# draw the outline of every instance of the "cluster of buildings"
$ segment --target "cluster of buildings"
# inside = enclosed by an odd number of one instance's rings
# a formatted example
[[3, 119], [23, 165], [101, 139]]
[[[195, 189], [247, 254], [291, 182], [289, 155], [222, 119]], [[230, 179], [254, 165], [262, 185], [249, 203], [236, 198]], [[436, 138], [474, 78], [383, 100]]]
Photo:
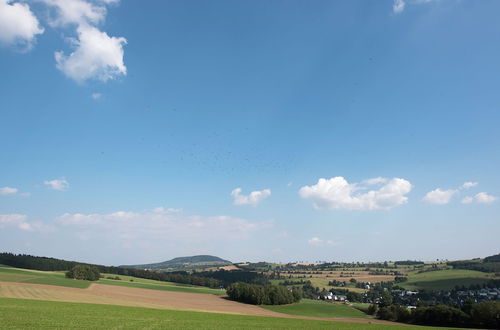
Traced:
[[[325, 296], [324, 297], [325, 300], [336, 301], [343, 302], [347, 301], [347, 296], [345, 295], [338, 295], [331, 292], [327, 292]], [[319, 300], [319, 297], [318, 298]]]
[[[500, 300], [500, 288], [484, 288], [477, 290], [471, 290], [455, 291], [457, 297], [464, 300], [472, 299], [473, 301], [478, 302], [493, 300]], [[449, 296], [451, 296], [450, 292], [445, 293]]]

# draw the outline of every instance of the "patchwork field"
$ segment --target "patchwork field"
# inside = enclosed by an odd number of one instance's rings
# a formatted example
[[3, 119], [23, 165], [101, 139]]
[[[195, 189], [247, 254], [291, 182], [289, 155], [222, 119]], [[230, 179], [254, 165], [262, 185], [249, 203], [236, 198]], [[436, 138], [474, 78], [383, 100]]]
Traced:
[[244, 304], [229, 300], [216, 295], [168, 291], [133, 288], [132, 287], [114, 286], [92, 283], [88, 289], [82, 289], [35, 284], [0, 282], [0, 297], [49, 300], [54, 301], [77, 302], [120, 305], [127, 306], [148, 307], [164, 309], [189, 310], [267, 316], [277, 316], [273, 312], [261, 308], [257, 306]]
[[283, 272], [280, 274], [290, 280], [295, 279], [303, 279], [305, 280], [322, 279], [327, 282], [333, 280], [350, 282], [348, 281], [353, 278], [360, 282], [371, 282], [373, 283], [385, 281], [393, 281], [395, 276], [389, 275], [373, 275], [368, 271], [357, 269], [342, 271], [306, 271], [299, 273], [289, 272]]
[[[77, 328], [96, 329], [166, 329], [304, 329], [374, 329], [410, 329], [415, 327], [403, 325], [371, 324], [366, 323], [362, 324], [338, 322], [270, 317], [221, 314], [198, 312], [180, 311], [133, 307], [76, 303], [68, 303], [6, 298], [0, 298], [0, 318], [2, 322], [0, 327], [25, 329], [29, 328], [44, 329], [73, 329]], [[430, 327], [417, 327], [420, 329], [438, 329]]]

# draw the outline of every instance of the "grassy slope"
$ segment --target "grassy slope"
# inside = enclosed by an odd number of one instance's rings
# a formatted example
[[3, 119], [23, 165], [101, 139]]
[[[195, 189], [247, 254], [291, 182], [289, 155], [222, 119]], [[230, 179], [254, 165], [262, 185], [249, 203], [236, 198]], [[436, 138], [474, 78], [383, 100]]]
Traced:
[[369, 318], [369, 316], [362, 312], [354, 308], [347, 305], [307, 299], [304, 299], [300, 302], [295, 304], [275, 306], [262, 306], [263, 308], [274, 311], [286, 314], [303, 316], [324, 317], [358, 318]]
[[472, 284], [482, 284], [490, 279], [486, 277], [488, 274], [482, 272], [469, 270], [443, 270], [441, 271], [435, 271], [420, 273], [409, 273], [407, 282], [397, 284], [407, 289], [412, 289], [440, 290], [451, 289], [458, 285], [463, 285], [468, 286]]
[[[87, 288], [92, 282], [64, 278], [64, 272], [47, 272], [21, 269], [4, 266], [0, 266], [0, 281], [12, 282], [31, 283], [80, 288]], [[99, 279], [98, 283], [131, 287], [159, 290], [212, 294], [225, 294], [225, 290], [212, 289], [204, 287], [185, 285], [176, 283], [159, 281], [137, 278], [129, 276], [119, 276], [122, 280]], [[103, 276], [115, 276], [117, 275], [105, 274]], [[130, 279], [134, 280], [131, 283]]]
[[[390, 326], [384, 325], [362, 324], [309, 320], [290, 319], [196, 312], [151, 309], [145, 308], [90, 304], [53, 302], [7, 298], [0, 298], [0, 317], [2, 321], [0, 327], [25, 329], [29, 328], [44, 329], [108, 329], [112, 328], [127, 329], [156, 329], [160, 328], [183, 329], [329, 329], [395, 329], [410, 329], [416, 327], [401, 325]], [[420, 329], [438, 329], [429, 327], [417, 327]]]
[[0, 266], [0, 281], [42, 284], [60, 286], [78, 288], [82, 289], [86, 288], [90, 285], [90, 281], [85, 281], [69, 279], [65, 278], [64, 274], [60, 272], [48, 272], [24, 270], [20, 269], [3, 266]]

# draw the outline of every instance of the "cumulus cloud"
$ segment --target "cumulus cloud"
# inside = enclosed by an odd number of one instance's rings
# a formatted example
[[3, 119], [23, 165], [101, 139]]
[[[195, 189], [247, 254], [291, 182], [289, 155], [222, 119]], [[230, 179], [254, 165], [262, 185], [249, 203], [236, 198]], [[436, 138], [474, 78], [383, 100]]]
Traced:
[[405, 179], [397, 178], [388, 179], [384, 178], [378, 178], [365, 180], [361, 184], [353, 183], [349, 183], [342, 177], [338, 176], [330, 179], [320, 178], [315, 185], [302, 187], [299, 191], [299, 195], [303, 198], [312, 200], [313, 204], [316, 209], [356, 210], [388, 210], [399, 205], [407, 203], [408, 199], [405, 195], [409, 193], [412, 189], [411, 183]]
[[[461, 186], [455, 189], [450, 189], [446, 190], [438, 188], [429, 192], [424, 196], [423, 201], [431, 204], [440, 205], [444, 205], [449, 203], [453, 197], [461, 192], [461, 191], [470, 189], [478, 185], [478, 182], [473, 182], [467, 181], [469, 182], [464, 182]], [[462, 203], [466, 204], [475, 201], [475, 197], [469, 197], [462, 198]]]
[[123, 60], [124, 52], [123, 47], [127, 42], [125, 38], [121, 37], [111, 37], [105, 32], [103, 32], [92, 26], [83, 25], [77, 28], [78, 39], [74, 40], [75, 49], [71, 54], [66, 55], [61, 50], [55, 53], [57, 68], [69, 77], [78, 82], [82, 82], [89, 79], [97, 79], [105, 82], [110, 79], [113, 79], [121, 75], [126, 75], [127, 70]]
[[497, 197], [490, 195], [485, 192], [480, 192], [473, 196], [467, 196], [463, 198], [461, 202], [464, 204], [468, 204], [476, 202], [476, 203], [487, 204], [491, 203], [497, 200]]
[[241, 188], [236, 188], [231, 192], [231, 196], [232, 196], [234, 200], [233, 203], [235, 205], [250, 205], [255, 206], [263, 200], [271, 195], [271, 191], [270, 189], [266, 189], [258, 191], [253, 191], [248, 195], [243, 195], [241, 194], [242, 190]]
[[105, 21], [107, 10], [106, 5], [115, 4], [119, 1], [101, 1], [69, 0], [40, 0], [52, 10], [49, 24], [54, 27], [76, 27], [77, 38], [68, 38], [73, 51], [67, 55], [62, 51], [55, 51], [56, 66], [68, 77], [80, 83], [92, 79], [100, 80], [104, 82], [126, 74], [127, 70], [123, 60], [124, 54], [124, 46], [127, 42], [125, 38], [110, 36], [105, 32], [100, 30], [97, 26]]
[[29, 4], [17, 2], [13, 4], [11, 0], [0, 0], [0, 43], [9, 46], [18, 46], [23, 52], [31, 49], [36, 39], [36, 36], [43, 33], [44, 29], [39, 25], [39, 21], [30, 9]]
[[433, 204], [441, 205], [448, 204], [453, 196], [459, 191], [454, 189], [447, 190], [443, 190], [439, 188], [429, 192], [424, 196], [423, 200], [428, 203]]
[[15, 227], [22, 230], [32, 230], [32, 226], [28, 223], [26, 221], [27, 217], [26, 215], [18, 214], [0, 214], [0, 228]]
[[325, 246], [325, 245], [329, 246], [333, 246], [338, 245], [338, 243], [332, 240], [324, 240], [318, 237], [314, 237], [308, 240], [308, 244], [314, 246]]
[[91, 99], [97, 100], [101, 98], [102, 96], [102, 94], [100, 93], [92, 93], [91, 97], [93, 98]]
[[51, 189], [60, 191], [64, 191], [69, 189], [69, 183], [67, 180], [63, 179], [56, 179], [52, 180], [48, 180], [44, 181], [44, 184], [48, 186]]
[[78, 228], [112, 235], [118, 238], [130, 240], [143, 240], [173, 238], [187, 242], [221, 239], [230, 240], [242, 238], [255, 231], [269, 227], [269, 223], [257, 222], [251, 222], [244, 219], [227, 216], [210, 216], [186, 215], [181, 210], [162, 208], [157, 208], [141, 212], [120, 211], [107, 214], [93, 213], [95, 214], [67, 213], [55, 219], [55, 223], [61, 226]]
[[5, 187], [0, 187], [0, 195], [15, 195], [18, 191], [18, 189], [17, 188]]
[[406, 4], [404, 0], [394, 0], [393, 5], [393, 12], [397, 14], [398, 14], [404, 11]]

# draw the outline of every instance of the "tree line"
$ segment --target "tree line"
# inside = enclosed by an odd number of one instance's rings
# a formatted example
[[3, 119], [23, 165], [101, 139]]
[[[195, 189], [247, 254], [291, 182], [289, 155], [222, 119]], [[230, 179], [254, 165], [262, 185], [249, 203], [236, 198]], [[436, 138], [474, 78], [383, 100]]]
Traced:
[[376, 305], [371, 305], [369, 311], [381, 319], [420, 325], [458, 327], [470, 327], [496, 329], [500, 329], [500, 302], [489, 301], [487, 302], [466, 304], [460, 309], [447, 305], [438, 305], [423, 307], [418, 307], [410, 310], [399, 305], [390, 305], [377, 309]]
[[257, 305], [277, 305], [288, 304], [296, 302], [299, 302], [302, 297], [302, 291], [299, 287], [290, 288], [290, 289], [283, 286], [269, 285], [260, 285], [238, 282], [229, 285], [226, 291], [229, 297], [234, 300], [245, 303]]

